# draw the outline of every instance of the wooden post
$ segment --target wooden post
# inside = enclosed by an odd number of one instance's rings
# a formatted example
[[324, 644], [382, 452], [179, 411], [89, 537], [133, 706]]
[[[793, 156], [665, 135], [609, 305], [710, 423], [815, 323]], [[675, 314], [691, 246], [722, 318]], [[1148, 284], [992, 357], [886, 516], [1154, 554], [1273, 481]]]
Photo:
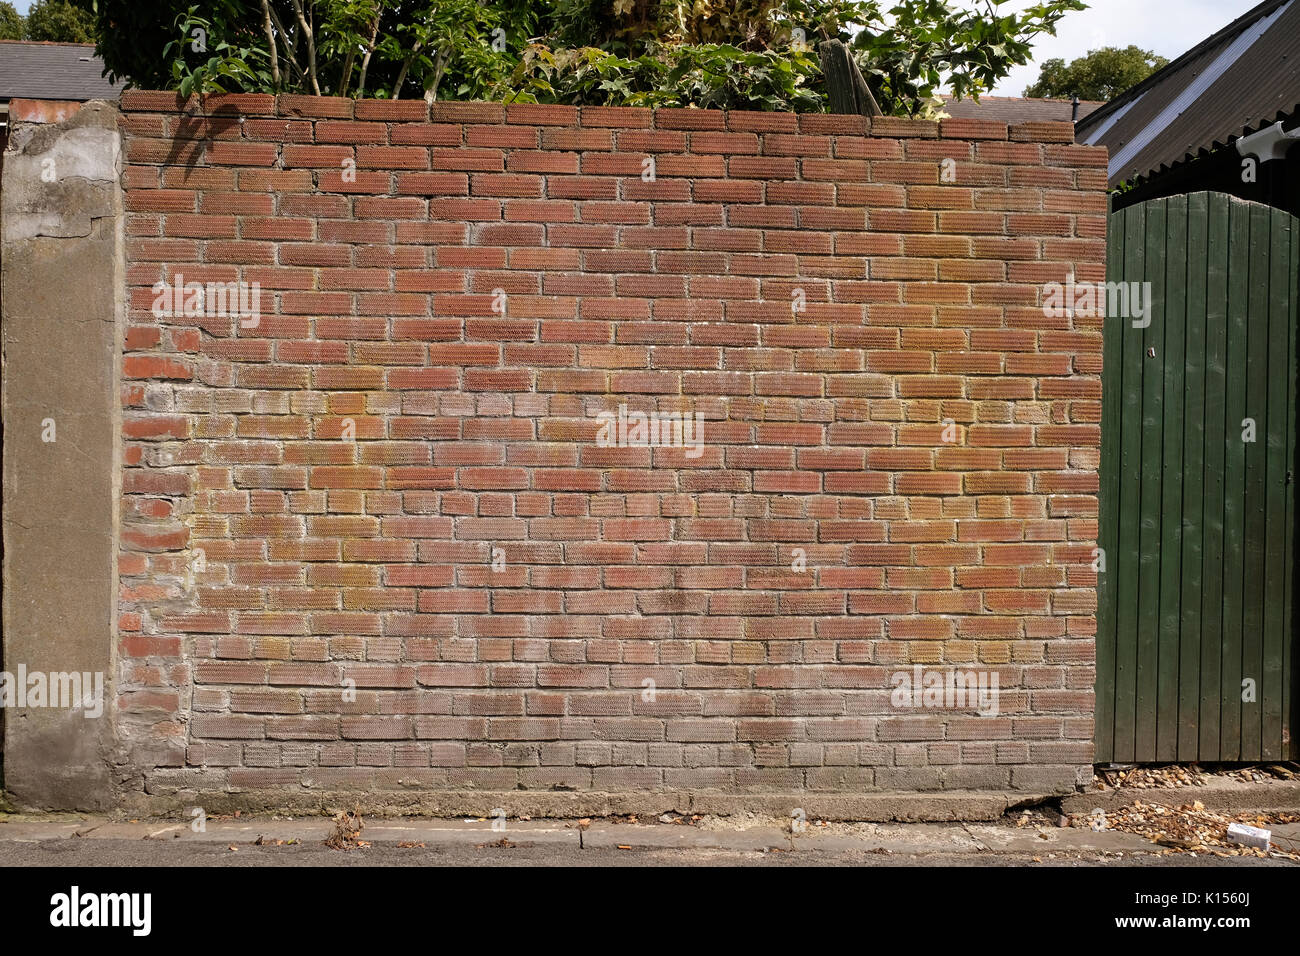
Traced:
[[831, 113], [842, 114], [857, 114], [871, 117], [883, 115], [866, 82], [845, 44], [837, 38], [821, 42], [819, 49], [821, 63], [828, 87]]

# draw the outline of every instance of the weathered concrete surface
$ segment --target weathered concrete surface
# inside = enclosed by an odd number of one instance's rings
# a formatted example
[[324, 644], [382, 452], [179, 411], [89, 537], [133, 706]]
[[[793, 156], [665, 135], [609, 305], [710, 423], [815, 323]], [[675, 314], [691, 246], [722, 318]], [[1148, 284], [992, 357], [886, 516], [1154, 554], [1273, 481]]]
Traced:
[[[1223, 858], [1196, 854], [1116, 853], [1103, 851], [972, 853], [884, 853], [864, 848], [848, 850], [776, 847], [757, 849], [730, 848], [580, 847], [575, 843], [512, 843], [506, 847], [495, 841], [406, 847], [378, 842], [367, 848], [350, 851], [331, 850], [320, 842], [230, 846], [212, 842], [120, 840], [68, 840], [0, 844], [0, 865], [19, 867], [204, 867], [241, 868], [330, 867], [501, 867], [534, 866], [559, 867], [870, 867], [874, 868], [999, 867], [1121, 867], [1247, 869], [1295, 867], [1285, 859]], [[1164, 872], [1151, 875], [1154, 881], [1167, 880]]]
[[[850, 850], [856, 848], [906, 853], [964, 853], [1045, 850], [1163, 852], [1141, 836], [1109, 831], [1097, 833], [1084, 829], [998, 825], [860, 823], [822, 827], [810, 824], [797, 834], [779, 820], [759, 818], [732, 826], [726, 818], [707, 818], [701, 826], [650, 822], [630, 823], [596, 819], [585, 825], [572, 820], [506, 820], [503, 829], [494, 829], [490, 818], [420, 819], [366, 820], [360, 839], [369, 843], [479, 844], [506, 839], [515, 844], [571, 843], [590, 848], [603, 847], [739, 849], [789, 848]], [[190, 815], [176, 821], [116, 822], [99, 816], [56, 821], [17, 817], [0, 822], [0, 844], [54, 839], [149, 840], [250, 844], [256, 841], [324, 841], [335, 831], [331, 818], [248, 817], [205, 820], [201, 831], [195, 831]]]
[[1062, 812], [1073, 814], [1086, 814], [1096, 807], [1108, 811], [1132, 804], [1136, 801], [1164, 806], [1175, 807], [1199, 801], [1209, 810], [1240, 812], [1247, 810], [1266, 812], [1300, 811], [1300, 781], [1277, 780], [1248, 783], [1228, 778], [1210, 777], [1205, 786], [1170, 788], [1124, 788], [1102, 791], [1091, 790], [1066, 797], [1061, 801]]
[[509, 861], [542, 865], [603, 865], [638, 862], [643, 865], [753, 865], [796, 862], [810, 865], [1021, 866], [1040, 864], [1254, 866], [1287, 865], [1284, 861], [1173, 854], [1137, 835], [1043, 826], [1019, 827], [1008, 824], [834, 824], [793, 833], [778, 820], [757, 818], [738, 826], [723, 818], [706, 818], [697, 825], [593, 820], [588, 826], [571, 820], [507, 820], [504, 829], [495, 829], [487, 818], [367, 820], [359, 838], [366, 844], [343, 852], [323, 846], [335, 827], [329, 819], [261, 816], [206, 820], [203, 831], [196, 833], [187, 814], [184, 820], [118, 823], [101, 817], [59, 818], [0, 817], [0, 865], [54, 864], [111, 865], [321, 866], [425, 864], [493, 865]]
[[1052, 797], [1046, 793], [962, 791], [843, 794], [829, 793], [729, 794], [713, 791], [643, 791], [623, 792], [575, 791], [418, 791], [400, 792], [306, 791], [289, 794], [281, 790], [211, 791], [199, 789], [158, 794], [130, 794], [117, 808], [117, 816], [154, 817], [201, 805], [209, 814], [250, 813], [332, 813], [358, 806], [367, 817], [426, 816], [433, 817], [480, 816], [499, 806], [511, 816], [563, 818], [622, 816], [656, 817], [667, 812], [737, 816], [762, 814], [787, 820], [799, 808], [811, 819], [887, 822], [991, 821], [1000, 819], [1009, 809], [1041, 803]]
[[[792, 863], [822, 866], [1060, 866], [1295, 867], [1285, 858], [1228, 857], [1168, 850], [1137, 834], [1056, 826], [1050, 812], [983, 823], [829, 823], [809, 814], [806, 827], [794, 833], [790, 819], [754, 813], [686, 818], [494, 819], [493, 808], [466, 818], [366, 818], [357, 844], [343, 851], [324, 845], [336, 828], [329, 815], [209, 815], [196, 830], [193, 808], [164, 819], [127, 821], [91, 814], [0, 814], [0, 865], [210, 866], [493, 865], [784, 865]], [[1300, 839], [1300, 824], [1274, 827], [1275, 838]]]
[[87, 718], [96, 705], [83, 699], [70, 706], [10, 708], [5, 711], [4, 785], [18, 803], [31, 807], [97, 809], [111, 805], [110, 768], [115, 640], [117, 485], [119, 473], [119, 329], [123, 313], [124, 265], [120, 145], [115, 108], [92, 102], [61, 124], [19, 123], [12, 130], [5, 158], [0, 233], [3, 237], [3, 383], [4, 459], [3, 670], [14, 675], [21, 665], [29, 672], [102, 674], [102, 717]]
[[1283, 781], [1249, 784], [1227, 778], [1212, 778], [1206, 786], [1163, 790], [1090, 791], [1063, 796], [1056, 792], [985, 791], [747, 794], [733, 794], [714, 791], [677, 792], [477, 791], [470, 790], [389, 792], [247, 790], [219, 792], [198, 789], [139, 795], [120, 804], [114, 815], [156, 819], [161, 814], [180, 814], [198, 805], [210, 814], [251, 813], [331, 813], [359, 806], [367, 818], [480, 816], [499, 806], [512, 817], [559, 818], [626, 816], [653, 818], [667, 812], [743, 818], [761, 815], [787, 820], [799, 808], [811, 819], [887, 823], [996, 822], [1013, 810], [1046, 805], [1071, 814], [1086, 813], [1099, 806], [1108, 810], [1140, 800], [1177, 806], [1200, 799], [1210, 810], [1300, 811], [1300, 783]]

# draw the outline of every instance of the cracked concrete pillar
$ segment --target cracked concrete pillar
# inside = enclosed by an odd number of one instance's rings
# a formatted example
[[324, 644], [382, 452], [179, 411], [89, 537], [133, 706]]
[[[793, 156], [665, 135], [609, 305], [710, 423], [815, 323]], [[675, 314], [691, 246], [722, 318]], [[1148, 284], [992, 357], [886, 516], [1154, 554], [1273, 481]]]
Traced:
[[14, 102], [0, 194], [0, 295], [3, 347], [3, 656], [0, 662], [4, 728], [4, 787], [18, 804], [32, 808], [101, 809], [111, 805], [116, 639], [116, 564], [120, 461], [120, 330], [124, 313], [124, 228], [118, 112], [111, 104], [92, 102], [52, 124], [48, 104]]

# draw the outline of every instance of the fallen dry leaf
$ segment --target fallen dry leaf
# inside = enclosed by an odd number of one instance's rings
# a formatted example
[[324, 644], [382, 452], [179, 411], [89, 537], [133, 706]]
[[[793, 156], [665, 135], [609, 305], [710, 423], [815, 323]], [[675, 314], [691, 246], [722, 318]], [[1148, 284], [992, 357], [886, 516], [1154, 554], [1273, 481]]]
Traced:
[[[1227, 827], [1234, 822], [1269, 828], [1276, 824], [1300, 822], [1300, 815], [1289, 813], [1269, 813], [1246, 812], [1234, 815], [1207, 810], [1201, 800], [1175, 807], [1170, 807], [1136, 801], [1132, 806], [1123, 807], [1104, 813], [1105, 829], [1136, 834], [1146, 837], [1158, 845], [1170, 848], [1170, 852], [1211, 852], [1219, 856], [1268, 856], [1264, 851], [1230, 843], [1226, 837]], [[1292, 852], [1276, 845], [1274, 855], [1300, 862], [1300, 853]]]
[[369, 843], [360, 841], [359, 837], [364, 825], [360, 812], [358, 804], [354, 810], [341, 812], [334, 817], [335, 830], [325, 842], [326, 847], [338, 850], [346, 850], [359, 847], [369, 847]]

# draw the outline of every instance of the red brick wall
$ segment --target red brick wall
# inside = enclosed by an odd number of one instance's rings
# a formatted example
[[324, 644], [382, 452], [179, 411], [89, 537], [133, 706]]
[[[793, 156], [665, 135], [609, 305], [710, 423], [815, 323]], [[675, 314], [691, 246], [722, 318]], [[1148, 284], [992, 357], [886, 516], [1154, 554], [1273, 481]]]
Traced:
[[[1100, 319], [1044, 316], [1043, 283], [1104, 277], [1105, 150], [1073, 145], [1070, 124], [928, 123], [818, 115], [500, 105], [228, 96], [179, 107], [172, 95], [130, 91], [123, 96], [130, 312], [124, 347], [119, 724], [136, 788], [316, 790], [487, 789], [852, 791], [1067, 786], [1091, 760]], [[998, 673], [999, 713], [893, 706], [891, 676], [914, 665]], [[704, 450], [598, 446], [598, 412], [618, 408], [702, 413]], [[154, 315], [154, 283], [184, 280], [259, 283], [262, 315], [254, 328], [223, 316]]]

